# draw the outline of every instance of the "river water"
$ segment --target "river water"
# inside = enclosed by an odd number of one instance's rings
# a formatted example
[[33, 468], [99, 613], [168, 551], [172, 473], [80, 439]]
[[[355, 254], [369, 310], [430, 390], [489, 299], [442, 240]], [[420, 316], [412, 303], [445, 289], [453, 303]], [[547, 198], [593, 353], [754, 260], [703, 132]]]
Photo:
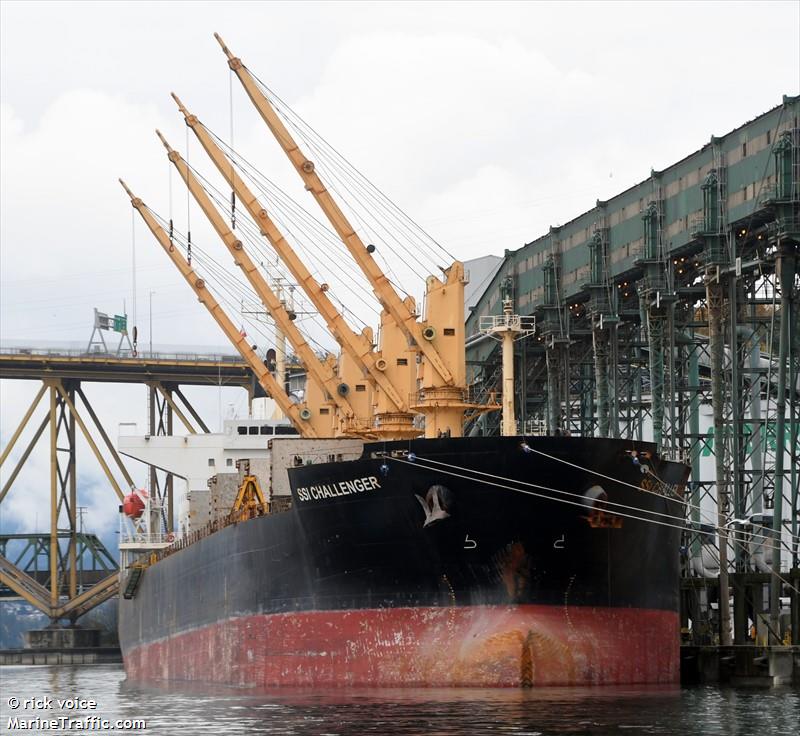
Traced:
[[[274, 690], [260, 693], [202, 689], [146, 689], [127, 683], [121, 665], [0, 667], [0, 733], [113, 733], [109, 728], [22, 731], [11, 719], [54, 719], [61, 715], [80, 720], [92, 716], [108, 720], [144, 719], [145, 729], [121, 731], [150, 736], [264, 734], [285, 736], [418, 735], [430, 736], [496, 734], [539, 736], [578, 734], [678, 734], [684, 736], [800, 734], [800, 691], [791, 689], [751, 690], [706, 687], [689, 689], [640, 687], [562, 688], [535, 690], [420, 689], [398, 690], [343, 689], [333, 690]], [[76, 711], [60, 708], [56, 698], [95, 699], [96, 707]], [[24, 704], [26, 699], [52, 697], [52, 707], [43, 702]]]

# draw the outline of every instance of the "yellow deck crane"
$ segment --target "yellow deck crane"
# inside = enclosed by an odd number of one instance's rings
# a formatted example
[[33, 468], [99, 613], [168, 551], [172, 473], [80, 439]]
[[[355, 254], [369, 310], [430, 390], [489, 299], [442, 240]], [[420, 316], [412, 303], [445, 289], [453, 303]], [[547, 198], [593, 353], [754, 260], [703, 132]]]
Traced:
[[268, 395], [272, 397], [290, 420], [302, 437], [315, 438], [319, 436], [309, 421], [312, 415], [308, 407], [295, 404], [290, 398], [283, 387], [277, 383], [264, 364], [225, 312], [206, 286], [204, 281], [194, 270], [174, 245], [151, 211], [141, 199], [135, 196], [121, 178], [121, 184], [130, 198], [133, 207], [137, 210], [147, 226], [202, 303], [253, 371], [259, 383]]
[[180, 174], [192, 195], [256, 293], [294, 349], [307, 371], [306, 404], [313, 414], [311, 422], [320, 437], [348, 436], [365, 436], [365, 427], [371, 427], [370, 417], [372, 410], [371, 401], [362, 401], [358, 406], [358, 415], [349, 398], [361, 399], [360, 393], [351, 392], [351, 387], [337, 376], [330, 361], [320, 359], [309, 345], [289, 313], [250, 257], [242, 242], [228, 226], [211, 200], [202, 184], [193, 173], [184, 159], [169, 144], [160, 132], [156, 132], [168, 153], [168, 157]]
[[464, 410], [481, 408], [466, 402], [466, 374], [464, 308], [464, 291], [465, 277], [463, 263], [456, 261], [444, 271], [445, 281], [430, 275], [426, 282], [426, 319], [420, 324], [412, 301], [401, 299], [316, 172], [314, 163], [305, 156], [253, 76], [240, 60], [232, 54], [218, 34], [214, 34], [228, 60], [229, 67], [234, 71], [254, 105], [335, 230], [369, 281], [379, 302], [424, 356], [420, 379], [420, 389], [415, 407], [425, 415], [427, 438], [443, 435], [462, 436]]
[[269, 242], [325, 321], [333, 336], [356, 366], [363, 367], [379, 392], [375, 414], [378, 423], [373, 431], [381, 437], [401, 439], [419, 435], [420, 431], [414, 424], [414, 412], [410, 411], [408, 394], [413, 389], [414, 363], [405, 346], [406, 340], [401, 331], [388, 320], [383, 320], [382, 333], [383, 354], [374, 350], [371, 331], [355, 333], [326, 294], [327, 287], [319, 283], [297, 255], [260, 202], [236, 172], [233, 164], [216, 143], [196, 115], [191, 114], [174, 92], [173, 97], [186, 121], [208, 155], [253, 219], [262, 234]]
[[244, 477], [238, 490], [237, 495], [232, 508], [231, 517], [237, 521], [244, 521], [255, 517], [264, 515], [269, 513], [270, 504], [262, 491], [256, 476], [248, 474]]

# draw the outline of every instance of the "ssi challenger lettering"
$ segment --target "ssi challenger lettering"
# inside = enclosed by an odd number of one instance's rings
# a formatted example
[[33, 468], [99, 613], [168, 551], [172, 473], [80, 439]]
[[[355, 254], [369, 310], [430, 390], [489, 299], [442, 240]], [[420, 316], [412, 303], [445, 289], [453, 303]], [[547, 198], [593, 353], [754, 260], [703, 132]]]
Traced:
[[316, 501], [354, 494], [358, 494], [373, 490], [381, 487], [376, 476], [366, 477], [326, 484], [304, 487], [298, 487], [296, 493], [300, 501]]

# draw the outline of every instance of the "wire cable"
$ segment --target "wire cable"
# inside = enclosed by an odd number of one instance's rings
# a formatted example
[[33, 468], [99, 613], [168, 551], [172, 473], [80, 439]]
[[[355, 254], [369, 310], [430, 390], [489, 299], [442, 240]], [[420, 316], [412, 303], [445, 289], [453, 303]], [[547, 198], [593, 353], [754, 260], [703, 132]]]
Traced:
[[417, 230], [419, 234], [433, 245], [444, 255], [452, 260], [456, 260], [454, 256], [428, 233], [383, 192], [368, 179], [334, 147], [326, 142], [324, 138], [258, 77], [251, 69], [247, 68], [248, 72], [255, 80], [265, 95], [284, 120], [291, 119], [295, 129], [299, 126], [305, 127], [309, 135], [313, 135], [323, 144], [340, 160], [344, 167], [348, 168], [361, 178], [367, 186], [371, 188], [397, 213], [398, 217], [405, 219], [410, 226]]
[[[557, 489], [516, 479], [509, 478], [498, 475], [446, 463], [417, 455], [414, 462], [419, 460], [437, 465], [470, 473], [481, 476], [543, 490], [559, 493], [580, 499], [585, 507], [585, 498], [581, 494]], [[663, 494], [599, 473], [594, 473], [617, 484], [627, 486], [637, 491], [662, 498], [666, 498]], [[674, 515], [649, 510], [606, 500], [602, 503], [611, 506], [615, 506], [639, 513], [646, 513], [659, 516], [665, 516], [675, 519]], [[726, 535], [745, 535], [748, 540], [753, 538], [774, 539], [768, 535], [747, 534], [725, 527]], [[685, 509], [689, 504], [679, 496], [675, 496], [672, 500], [680, 504]], [[595, 472], [576, 465], [575, 467], [590, 473]], [[554, 456], [550, 456], [545, 453], [539, 453], [556, 460], [561, 460]], [[659, 482], [666, 486], [668, 485], [659, 479]]]
[[[262, 311], [266, 314], [266, 309], [256, 294], [241, 280], [238, 272], [232, 273], [215, 259], [206, 251], [193, 244], [195, 258], [201, 267], [209, 272], [219, 282], [219, 286], [231, 298], [221, 298], [229, 308], [236, 304], [235, 310], [242, 312], [246, 309], [254, 313], [258, 313]], [[335, 353], [335, 351], [319, 342], [311, 335], [307, 334], [303, 336], [324, 354]], [[188, 244], [184, 235], [176, 230], [175, 235], [175, 241], [182, 249], [187, 250]], [[264, 331], [262, 326], [254, 327], [260, 335], [269, 341], [273, 338]], [[243, 313], [241, 316], [252, 325], [261, 324], [258, 320], [249, 319]], [[163, 225], [163, 219], [154, 212], [154, 216]], [[214, 291], [213, 282], [208, 280], [207, 285]], [[238, 305], [230, 299], [241, 301]]]
[[[470, 481], [501, 488], [555, 502], [588, 509], [584, 499], [575, 502], [565, 498], [560, 498], [520, 488], [496, 481], [468, 476], [448, 470], [443, 470], [419, 464], [420, 460], [427, 460], [418, 456], [412, 461], [385, 454], [385, 459], [426, 470], [444, 474]], [[686, 523], [677, 524], [646, 518], [623, 512], [617, 511], [615, 515], [625, 518], [675, 529], [682, 531], [693, 531]], [[778, 574], [778, 577], [794, 590], [798, 590], [787, 580]], [[569, 492], [547, 487], [548, 491], [565, 494]], [[743, 544], [725, 535], [734, 544]], [[634, 508], [638, 513], [646, 510]], [[462, 469], [468, 472], [475, 472], [470, 469]], [[769, 548], [769, 546], [761, 544], [762, 548]], [[536, 488], [546, 488], [540, 485]], [[672, 516], [673, 520], [679, 517]]]
[[[598, 476], [630, 487], [642, 492], [651, 493], [655, 493], [648, 489], [644, 489], [639, 486], [605, 475], [599, 472], [572, 462], [530, 447], [531, 452], [575, 468], [587, 473], [590, 473]], [[699, 505], [693, 504], [688, 501], [681, 499], [681, 502], [689, 509], [697, 512], [702, 515], [704, 511]], [[653, 475], [660, 483], [664, 483], [652, 471], [648, 469], [649, 473]], [[729, 526], [723, 528], [733, 531]], [[790, 538], [794, 539], [794, 535], [789, 534]], [[766, 538], [772, 538], [767, 535], [762, 535]]]
[[[268, 252], [270, 258], [275, 258], [275, 266], [281, 264], [279, 270], [282, 270], [283, 276], [287, 281], [292, 282], [285, 266], [273, 251], [267, 251], [265, 246], [264, 239], [260, 232], [246, 218], [239, 221], [240, 228], [239, 232], [243, 240], [247, 242], [261, 254]], [[219, 205], [224, 201], [222, 193], [218, 190], [200, 174], [196, 173], [197, 177], [210, 199]], [[312, 318], [321, 331], [326, 332], [330, 329], [319, 314], [314, 310]], [[304, 295], [303, 300], [305, 307], [309, 310], [313, 308], [308, 298]], [[352, 310], [345, 309], [348, 314]], [[328, 352], [329, 348], [323, 348]]]
[[[240, 166], [240, 172], [261, 192], [269, 195], [257, 180], [254, 174], [258, 174], [262, 178], [268, 182], [273, 192], [280, 192], [280, 197], [274, 202], [279, 210], [286, 210], [286, 200], [292, 202], [294, 213], [302, 213], [307, 218], [313, 218], [276, 185], [265, 177], [251, 164], [243, 157], [232, 149], [210, 130], [206, 128], [209, 133], [231, 158], [237, 160]], [[345, 268], [348, 266], [360, 275], [358, 270], [348, 257], [341, 259], [330, 259], [330, 251], [318, 245], [313, 237], [310, 243], [320, 255], [324, 255], [327, 261], [346, 276]], [[353, 288], [351, 293], [363, 303], [371, 311], [377, 314], [374, 305], [364, 301], [362, 294], [370, 292], [372, 290], [361, 288]], [[315, 257], [309, 250], [305, 249], [306, 255], [311, 256], [314, 263], [319, 263], [319, 258]], [[328, 231], [329, 236], [339, 243], [338, 238]], [[262, 239], [259, 232], [259, 240]]]

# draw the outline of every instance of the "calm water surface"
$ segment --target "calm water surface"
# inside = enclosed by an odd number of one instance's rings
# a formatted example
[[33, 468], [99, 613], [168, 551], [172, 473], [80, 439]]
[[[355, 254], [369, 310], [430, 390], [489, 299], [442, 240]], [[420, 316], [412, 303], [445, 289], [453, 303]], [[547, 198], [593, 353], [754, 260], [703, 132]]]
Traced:
[[[800, 691], [789, 689], [763, 691], [708, 688], [565, 688], [534, 690], [412, 689], [273, 690], [259, 693], [223, 690], [147, 689], [126, 683], [122, 666], [0, 667], [0, 733], [31, 733], [8, 730], [9, 717], [53, 717], [66, 711], [9, 709], [9, 698], [56, 697], [94, 698], [98, 705], [93, 714], [110, 720], [145, 718], [147, 736], [174, 736], [250, 734], [345, 736], [365, 734], [400, 735], [506, 734], [524, 736], [548, 736], [552, 734], [678, 734], [684, 736], [800, 734]], [[105, 730], [78, 733], [113, 733]]]

